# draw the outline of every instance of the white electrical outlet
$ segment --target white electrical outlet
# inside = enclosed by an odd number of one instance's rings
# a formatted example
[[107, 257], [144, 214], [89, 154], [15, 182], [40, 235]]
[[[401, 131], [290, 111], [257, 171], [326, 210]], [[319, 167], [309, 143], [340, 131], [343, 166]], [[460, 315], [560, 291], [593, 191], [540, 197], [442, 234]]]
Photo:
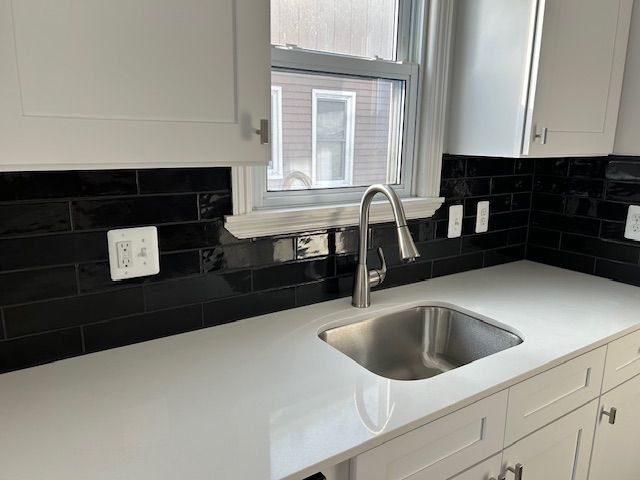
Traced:
[[632, 205], [629, 206], [624, 237], [633, 240], [640, 241], [640, 206]]
[[488, 231], [489, 219], [490, 201], [481, 201], [477, 203], [477, 210], [475, 230], [476, 233], [483, 233]]
[[463, 206], [461, 205], [454, 205], [449, 208], [448, 238], [460, 237], [462, 232]]
[[159, 274], [159, 252], [156, 226], [112, 230], [107, 233], [111, 278], [115, 281], [131, 278]]

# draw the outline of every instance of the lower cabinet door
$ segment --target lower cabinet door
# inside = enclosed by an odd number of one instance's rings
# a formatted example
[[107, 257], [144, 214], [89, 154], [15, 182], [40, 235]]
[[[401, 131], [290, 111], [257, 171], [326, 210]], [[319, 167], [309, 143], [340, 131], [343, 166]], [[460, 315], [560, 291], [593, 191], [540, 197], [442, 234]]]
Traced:
[[[640, 376], [636, 376], [602, 396], [591, 463], [590, 480], [640, 480]], [[615, 417], [610, 416], [614, 408]]]
[[[589, 462], [598, 404], [598, 400], [594, 400], [586, 405], [522, 439], [503, 451], [503, 473], [509, 468], [516, 469], [516, 465], [521, 465], [522, 471], [521, 479], [530, 480], [587, 480], [588, 474]], [[513, 474], [507, 472], [506, 479], [514, 478]]]
[[451, 478], [450, 480], [486, 480], [497, 479], [500, 472], [502, 454], [497, 454], [472, 468]]

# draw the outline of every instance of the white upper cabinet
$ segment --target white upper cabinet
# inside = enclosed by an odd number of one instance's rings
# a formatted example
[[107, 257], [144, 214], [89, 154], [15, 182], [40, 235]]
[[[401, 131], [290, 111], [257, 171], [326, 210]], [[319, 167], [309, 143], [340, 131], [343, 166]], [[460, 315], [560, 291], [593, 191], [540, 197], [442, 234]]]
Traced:
[[261, 164], [268, 163], [270, 150], [256, 133], [262, 120], [270, 116], [270, 69], [269, 2], [264, 0], [54, 0], [0, 0], [0, 170]]
[[633, 0], [461, 0], [457, 4], [457, 22], [454, 52], [447, 149], [447, 153], [458, 154], [518, 157], [605, 155], [613, 150]]

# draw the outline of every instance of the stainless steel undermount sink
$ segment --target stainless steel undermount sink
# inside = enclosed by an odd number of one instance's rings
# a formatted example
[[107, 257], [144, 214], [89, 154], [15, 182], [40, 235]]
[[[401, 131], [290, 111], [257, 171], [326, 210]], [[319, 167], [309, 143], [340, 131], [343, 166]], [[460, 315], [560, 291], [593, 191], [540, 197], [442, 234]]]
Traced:
[[429, 378], [522, 343], [522, 339], [513, 333], [452, 309], [438, 306], [422, 306], [390, 314], [378, 316], [354, 323], [325, 330], [319, 334], [320, 338], [370, 371], [383, 377], [398, 380], [415, 380]]

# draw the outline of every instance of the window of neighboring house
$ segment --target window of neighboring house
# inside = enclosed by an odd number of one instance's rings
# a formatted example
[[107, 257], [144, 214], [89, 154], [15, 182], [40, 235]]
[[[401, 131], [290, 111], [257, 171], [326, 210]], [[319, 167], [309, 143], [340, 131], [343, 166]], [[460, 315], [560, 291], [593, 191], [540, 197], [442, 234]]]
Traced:
[[312, 121], [312, 172], [311, 187], [348, 187], [353, 185], [353, 174], [354, 138], [356, 113], [355, 108], [356, 92], [335, 91], [314, 89], [312, 93], [313, 98]]

